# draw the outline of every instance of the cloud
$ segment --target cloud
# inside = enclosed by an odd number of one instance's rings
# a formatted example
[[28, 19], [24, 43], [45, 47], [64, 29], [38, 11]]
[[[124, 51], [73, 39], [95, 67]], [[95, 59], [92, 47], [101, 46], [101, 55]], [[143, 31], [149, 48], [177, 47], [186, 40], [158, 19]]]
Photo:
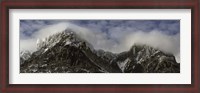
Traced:
[[21, 39], [20, 42], [20, 51], [24, 51], [27, 50], [31, 52], [36, 51], [36, 39], [34, 38], [32, 39]]
[[136, 43], [146, 44], [153, 47], [161, 49], [163, 51], [174, 54], [178, 52], [179, 52], [179, 48], [180, 44], [179, 42], [180, 40], [180, 36], [179, 34], [171, 36], [166, 35], [162, 33], [159, 31], [152, 31], [147, 33], [139, 31], [137, 31], [139, 32], [131, 33], [125, 37], [125, 44], [128, 46], [130, 46]]
[[[72, 30], [76, 33], [91, 44], [92, 44], [95, 49], [101, 49], [115, 53], [119, 53], [124, 51], [128, 51], [132, 45], [136, 43], [140, 43], [148, 45], [159, 49], [168, 53], [171, 53], [175, 55], [178, 62], [179, 62], [180, 56], [180, 36], [179, 32], [173, 32], [173, 31], [177, 30], [177, 22], [169, 23], [158, 22], [150, 21], [146, 22], [134, 21], [121, 21], [116, 21], [74, 21], [50, 22], [51, 24], [46, 25], [48, 24], [41, 23], [42, 27], [37, 26], [35, 26], [36, 29], [38, 27], [38, 30], [33, 32], [29, 37], [30, 38], [22, 39], [20, 41], [20, 50], [23, 50], [36, 51], [36, 43], [37, 39], [41, 39], [58, 32], [63, 31], [67, 28], [74, 29]], [[32, 26], [30, 25], [34, 23], [29, 23], [29, 26]], [[166, 29], [164, 26], [166, 23]], [[32, 27], [28, 27], [30, 29], [34, 27]], [[170, 29], [168, 28], [171, 27]], [[171, 34], [172, 31], [173, 33]]]
[[180, 34], [173, 35], [171, 36], [164, 34], [159, 31], [152, 31], [147, 33], [139, 31], [140, 32], [132, 33], [130, 34], [125, 37], [124, 41], [126, 45], [127, 48], [133, 45], [134, 44], [145, 44], [151, 46], [155, 48], [157, 48], [167, 53], [169, 53], [175, 55], [177, 61], [179, 62], [180, 60]]
[[46, 27], [47, 26], [55, 24], [61, 22], [58, 20], [53, 21], [43, 20], [20, 20], [20, 39], [27, 39], [31, 37], [32, 35], [33, 34], [41, 29]]
[[43, 24], [44, 27], [35, 32], [30, 35], [32, 36], [27, 37], [27, 35], [25, 39], [21, 38], [23, 39], [20, 39], [20, 50], [22, 51], [27, 50], [32, 52], [37, 50], [36, 43], [37, 39], [42, 39], [49, 36], [50, 35], [55, 34], [53, 33], [57, 33], [63, 31], [67, 28], [67, 24], [65, 23], [60, 23], [56, 24], [50, 25], [45, 26], [47, 25], [44, 26]]

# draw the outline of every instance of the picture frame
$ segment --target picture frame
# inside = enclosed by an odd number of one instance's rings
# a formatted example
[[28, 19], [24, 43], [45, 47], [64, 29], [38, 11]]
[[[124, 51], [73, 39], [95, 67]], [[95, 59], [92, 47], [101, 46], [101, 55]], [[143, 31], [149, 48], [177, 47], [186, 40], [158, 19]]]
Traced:
[[[71, 92], [83, 92], [87, 93], [100, 92], [113, 92], [120, 93], [127, 92], [156, 93], [166, 93], [170, 92], [175, 93], [199, 93], [200, 91], [199, 83], [200, 79], [199, 56], [199, 0], [184, 0], [183, 1], [177, 0], [165, 0], [161, 1], [157, 0], [158, 1], [150, 0], [151, 1], [144, 0], [140, 1], [136, 0], [124, 0], [126, 1], [118, 0], [115, 1], [111, 0], [105, 1], [107, 0], [99, 1], [101, 0], [93, 1], [92, 0], [86, 1], [77, 0], [55, 1], [56, 0], [49, 1], [45, 1], [33, 0], [27, 1], [5, 0], [1, 2], [1, 78], [1, 92], [6, 93], [30, 92], [33, 93], [52, 93], [59, 92], [57, 93], [64, 92], [62, 93]], [[11, 9], [67, 9], [191, 9], [191, 18], [192, 22], [191, 27], [192, 27], [191, 43], [192, 52], [191, 57], [192, 66], [191, 67], [191, 84], [9, 84], [9, 59], [10, 61], [9, 54], [9, 35], [10, 31], [9, 26], [10, 26], [9, 19], [10, 14], [9, 13], [10, 8]]]

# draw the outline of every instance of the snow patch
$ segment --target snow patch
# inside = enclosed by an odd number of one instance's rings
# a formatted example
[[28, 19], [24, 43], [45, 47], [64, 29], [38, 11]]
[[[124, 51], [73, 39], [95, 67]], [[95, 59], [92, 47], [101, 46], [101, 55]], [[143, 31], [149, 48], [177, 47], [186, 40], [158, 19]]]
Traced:
[[117, 62], [118, 65], [123, 72], [124, 72], [124, 70], [126, 66], [127, 63], [131, 61], [130, 58], [125, 59], [127, 60], [121, 62]]
[[20, 57], [24, 60], [26, 60], [30, 58], [31, 54], [29, 51], [21, 51], [20, 53]]
[[67, 41], [66, 40], [65, 45], [68, 45], [72, 43], [71, 41]]
[[46, 48], [43, 53], [45, 53], [48, 49], [49, 48]]

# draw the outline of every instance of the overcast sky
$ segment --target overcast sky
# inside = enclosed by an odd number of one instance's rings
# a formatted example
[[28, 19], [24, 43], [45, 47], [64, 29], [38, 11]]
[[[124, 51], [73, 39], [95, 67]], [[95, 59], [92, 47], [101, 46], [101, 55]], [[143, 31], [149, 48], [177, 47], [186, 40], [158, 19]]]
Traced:
[[153, 47], [158, 48], [163, 51], [166, 52], [174, 54], [176, 57], [177, 61], [179, 61], [180, 49], [180, 21], [178, 20], [20, 20], [20, 49], [21, 51], [26, 50], [32, 51], [32, 52], [36, 50], [36, 43], [37, 39], [41, 39], [49, 36], [50, 35], [58, 32], [63, 31], [67, 28], [71, 28], [72, 29], [84, 39], [86, 40], [93, 45], [95, 49], [101, 49], [115, 53], [118, 53], [129, 50], [132, 45], [136, 43], [146, 44]]

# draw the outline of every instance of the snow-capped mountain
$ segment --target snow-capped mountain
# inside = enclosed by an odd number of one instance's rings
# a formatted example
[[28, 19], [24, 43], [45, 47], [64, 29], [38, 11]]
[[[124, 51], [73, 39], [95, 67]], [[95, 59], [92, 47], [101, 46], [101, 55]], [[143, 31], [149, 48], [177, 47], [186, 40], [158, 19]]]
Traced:
[[23, 64], [25, 60], [29, 59], [31, 56], [31, 52], [27, 51], [21, 51], [20, 54], [20, 64]]
[[[64, 43], [64, 46], [69, 45], [73, 46], [78, 47], [84, 42], [87, 42], [77, 36], [73, 31], [70, 31], [70, 29], [68, 29], [62, 32], [57, 33], [43, 39], [42, 40], [40, 39], [37, 40], [37, 49], [41, 51], [42, 50], [46, 51], [54, 46], [59, 43]], [[88, 45], [86, 46], [92, 48], [89, 44], [90, 43], [84, 43]]]
[[122, 72], [129, 73], [179, 73], [180, 71], [180, 67], [179, 63], [176, 62], [175, 58], [172, 54], [168, 54], [163, 52], [159, 50], [146, 45], [136, 44], [137, 45], [133, 45], [131, 49], [128, 51], [118, 54], [116, 58], [112, 60], [112, 62], [116, 62], [122, 71]]
[[138, 44], [132, 46], [130, 50], [118, 54], [114, 54], [110, 52], [107, 52], [103, 50], [95, 50], [92, 45], [85, 40], [81, 38], [75, 33], [69, 29], [52, 35], [43, 39], [37, 39], [37, 50], [31, 54], [26, 56], [21, 56], [21, 60], [25, 58], [20, 66], [20, 72], [23, 73], [123, 73], [121, 72], [128, 73], [158, 73], [156, 72], [163, 73], [167, 72], [170, 73], [176, 73], [180, 72], [180, 66], [176, 61], [174, 56], [170, 54], [165, 53], [159, 50], [146, 45], [142, 45]]

